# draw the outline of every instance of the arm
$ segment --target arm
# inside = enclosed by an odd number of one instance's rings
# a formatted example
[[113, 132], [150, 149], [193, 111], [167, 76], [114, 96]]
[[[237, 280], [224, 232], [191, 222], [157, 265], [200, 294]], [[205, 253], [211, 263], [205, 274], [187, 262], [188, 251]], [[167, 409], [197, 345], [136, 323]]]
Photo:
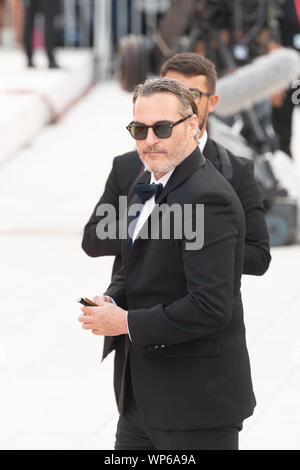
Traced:
[[109, 286], [104, 295], [108, 296], [113, 299], [116, 304], [121, 307], [127, 309], [126, 285], [125, 276], [125, 269], [123, 265], [122, 267], [119, 271], [115, 273]]
[[[238, 215], [236, 210], [228, 200], [219, 193], [211, 192], [200, 202], [205, 204], [204, 215], [204, 245], [202, 249], [192, 251], [186, 249], [186, 238], [180, 242], [182, 259], [187, 291], [187, 295], [167, 305], [160, 304], [152, 307], [129, 310], [128, 315], [128, 326], [134, 347], [143, 350], [151, 345], [160, 344], [169, 345], [181, 343], [210, 336], [225, 328], [230, 321], [233, 310], [235, 285], [239, 285], [240, 279], [235, 279], [241, 275], [243, 254], [244, 226], [243, 214]], [[193, 217], [195, 222], [195, 211]]]
[[265, 219], [265, 212], [263, 202], [263, 198], [255, 179], [254, 172], [254, 164], [251, 160], [247, 160], [242, 178], [237, 192], [244, 210], [246, 221], [245, 253], [243, 274], [258, 275], [263, 275], [268, 269], [271, 259], [269, 241], [269, 235]]
[[102, 204], [111, 204], [116, 210], [117, 221], [118, 223], [119, 211], [119, 200], [120, 192], [116, 166], [116, 157], [113, 162], [113, 166], [107, 181], [104, 192], [97, 204], [89, 220], [84, 229], [82, 244], [83, 249], [90, 257], [120, 255], [121, 251], [121, 241], [117, 239], [113, 240], [109, 239], [100, 240], [97, 236], [97, 225], [103, 217], [97, 216], [97, 208]]

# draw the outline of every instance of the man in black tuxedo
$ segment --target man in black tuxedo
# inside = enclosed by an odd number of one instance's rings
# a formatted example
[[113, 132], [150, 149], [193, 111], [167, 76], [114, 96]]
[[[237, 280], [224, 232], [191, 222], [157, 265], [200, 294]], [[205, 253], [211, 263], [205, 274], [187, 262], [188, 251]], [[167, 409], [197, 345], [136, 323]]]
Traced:
[[[235, 192], [210, 161], [204, 158], [198, 147], [198, 111], [191, 92], [177, 80], [162, 78], [147, 81], [136, 89], [134, 95], [134, 121], [127, 127], [137, 142], [138, 152], [146, 170], [137, 178], [128, 198], [128, 213], [136, 216], [134, 220], [128, 219], [129, 238], [122, 241], [122, 269], [114, 276], [111, 284], [103, 296], [93, 298], [98, 307], [82, 307], [83, 314], [79, 318], [84, 329], [90, 330], [95, 334], [117, 336], [114, 381], [120, 414], [115, 448], [120, 450], [139, 449], [209, 449], [218, 450], [238, 448], [238, 434], [244, 419], [252, 414], [255, 406], [245, 334], [240, 287], [244, 261], [245, 221], [243, 209]], [[167, 217], [175, 206], [181, 217]], [[131, 213], [139, 201], [139, 211]]]
[[[265, 214], [262, 196], [254, 176], [254, 165], [251, 160], [233, 155], [228, 151], [224, 154], [224, 150], [207, 136], [207, 121], [209, 113], [213, 112], [218, 100], [215, 90], [217, 77], [214, 64], [209, 60], [196, 53], [179, 53], [167, 61], [161, 69], [161, 75], [178, 80], [192, 90], [198, 107], [199, 125], [201, 132], [199, 146], [204, 156], [213, 163], [218, 170], [228, 179], [239, 198], [244, 209], [246, 220], [245, 254], [243, 274], [262, 275], [267, 271], [271, 259], [269, 244], [269, 237], [265, 219]], [[135, 150], [115, 158], [105, 189], [90, 218], [84, 229], [82, 247], [89, 256], [116, 256], [113, 270], [114, 274], [121, 266], [121, 245], [120, 240], [99, 240], [96, 233], [96, 227], [101, 218], [96, 214], [99, 204], [109, 203], [115, 206], [117, 214], [119, 210], [119, 195], [126, 196], [134, 180], [143, 169], [139, 155]], [[107, 347], [104, 353], [106, 355]]]
[[[257, 185], [254, 175], [254, 165], [251, 160], [233, 155], [228, 151], [226, 152], [229, 163], [225, 161], [220, 153], [223, 149], [207, 136], [206, 128], [209, 113], [213, 112], [219, 97], [215, 94], [217, 76], [214, 64], [208, 59], [194, 53], [179, 53], [171, 58], [162, 66], [161, 75], [179, 80], [188, 87], [192, 89], [198, 108], [200, 135], [199, 147], [206, 159], [210, 160], [222, 174], [229, 167], [233, 175], [228, 179], [240, 200], [245, 214], [246, 222], [245, 249], [243, 274], [262, 275], [267, 271], [271, 259], [268, 232], [265, 220], [265, 212], [261, 193]], [[100, 240], [97, 236], [96, 229], [101, 217], [97, 215], [97, 209], [102, 204], [112, 204], [119, 214], [119, 196], [127, 196], [134, 180], [143, 170], [143, 165], [136, 150], [114, 158], [112, 169], [107, 181], [105, 189], [90, 218], [84, 229], [82, 247], [89, 256], [116, 256], [112, 273], [117, 272], [121, 267], [121, 241], [117, 239], [113, 240], [108, 238]], [[106, 338], [104, 344], [103, 359], [114, 349], [116, 338]]]

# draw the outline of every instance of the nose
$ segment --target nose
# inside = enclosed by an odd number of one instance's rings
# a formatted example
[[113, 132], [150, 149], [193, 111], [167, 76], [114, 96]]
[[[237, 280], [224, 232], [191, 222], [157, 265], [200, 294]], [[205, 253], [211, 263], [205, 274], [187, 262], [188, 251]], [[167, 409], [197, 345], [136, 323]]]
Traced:
[[159, 139], [155, 134], [153, 130], [153, 128], [148, 128], [148, 131], [147, 136], [145, 140], [145, 143], [150, 146], [151, 146], [158, 143], [159, 141]]

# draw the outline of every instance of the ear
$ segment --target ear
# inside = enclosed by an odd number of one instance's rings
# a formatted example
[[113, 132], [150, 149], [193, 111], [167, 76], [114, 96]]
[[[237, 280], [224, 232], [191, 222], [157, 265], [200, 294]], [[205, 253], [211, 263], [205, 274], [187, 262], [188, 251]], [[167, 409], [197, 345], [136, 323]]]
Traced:
[[195, 137], [197, 135], [199, 128], [198, 116], [195, 114], [193, 114], [189, 120], [190, 132], [191, 137]]
[[209, 97], [208, 108], [207, 107], [208, 113], [212, 113], [214, 110], [219, 100], [219, 95], [215, 94], [214, 94]]

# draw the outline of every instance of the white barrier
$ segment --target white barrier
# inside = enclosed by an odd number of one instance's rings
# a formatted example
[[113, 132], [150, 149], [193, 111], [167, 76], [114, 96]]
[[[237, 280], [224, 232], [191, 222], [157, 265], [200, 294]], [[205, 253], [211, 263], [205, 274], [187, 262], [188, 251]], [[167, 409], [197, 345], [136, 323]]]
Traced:
[[[30, 142], [34, 135], [47, 124], [56, 120], [63, 115], [66, 110], [87, 91], [93, 81], [93, 59], [90, 51], [67, 50], [59, 51], [58, 59], [62, 69], [49, 71], [46, 66], [35, 70], [24, 69], [24, 58], [21, 51], [0, 51], [0, 62], [2, 69], [0, 87], [0, 164], [22, 147]], [[38, 55], [38, 62], [43, 63], [44, 57]]]

